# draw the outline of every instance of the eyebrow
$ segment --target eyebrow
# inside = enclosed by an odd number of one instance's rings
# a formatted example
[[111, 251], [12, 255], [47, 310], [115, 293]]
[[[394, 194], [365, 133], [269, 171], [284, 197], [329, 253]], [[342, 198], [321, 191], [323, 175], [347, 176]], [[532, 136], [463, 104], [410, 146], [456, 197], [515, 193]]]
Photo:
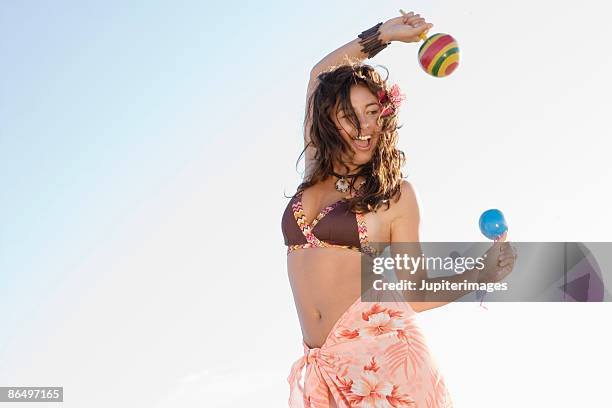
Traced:
[[[367, 108], [372, 105], [377, 105], [378, 107], [378, 103], [375, 102], [369, 103], [364, 107]], [[344, 112], [344, 110], [340, 107], [338, 110], [338, 112]]]

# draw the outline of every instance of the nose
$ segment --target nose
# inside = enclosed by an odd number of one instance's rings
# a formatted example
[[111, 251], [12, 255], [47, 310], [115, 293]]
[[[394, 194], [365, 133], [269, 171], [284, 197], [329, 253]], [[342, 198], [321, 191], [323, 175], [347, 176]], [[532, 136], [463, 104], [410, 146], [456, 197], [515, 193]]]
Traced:
[[359, 124], [360, 126], [360, 130], [354, 129], [357, 134], [357, 136], [362, 136], [366, 135], [371, 132], [370, 131], [370, 124], [366, 117], [365, 119], [360, 118]]
[[370, 125], [370, 124], [367, 118], [361, 118], [360, 121], [360, 125], [362, 129], [367, 129]]

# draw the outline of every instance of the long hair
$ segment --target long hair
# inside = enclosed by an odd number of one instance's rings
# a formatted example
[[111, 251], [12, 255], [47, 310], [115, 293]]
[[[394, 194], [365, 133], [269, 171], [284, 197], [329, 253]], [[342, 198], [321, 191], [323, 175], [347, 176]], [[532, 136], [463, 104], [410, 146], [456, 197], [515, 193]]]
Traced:
[[[310, 121], [310, 141], [298, 158], [296, 166], [308, 147], [313, 147], [315, 152], [313, 169], [298, 187], [296, 194], [332, 175], [334, 162], [343, 164], [348, 173], [349, 168], [343, 160], [343, 156], [352, 157], [354, 152], [349, 144], [342, 138], [331, 117], [335, 106], [342, 107], [352, 125], [361, 134], [360, 124], [350, 101], [350, 90], [353, 85], [363, 84], [376, 96], [380, 90], [390, 92], [387, 84], [388, 70], [384, 68], [387, 74], [384, 79], [372, 66], [356, 62], [351, 62], [331, 68], [318, 76], [319, 83], [308, 99], [304, 127]], [[401, 168], [405, 162], [405, 154], [396, 147], [398, 136], [397, 111], [393, 110], [390, 115], [378, 118], [381, 134], [370, 161], [360, 166], [357, 173], [365, 177], [365, 182], [360, 194], [349, 200], [349, 209], [353, 212], [376, 212], [383, 203], [389, 208], [389, 200], [396, 195], [399, 200], [402, 177]]]

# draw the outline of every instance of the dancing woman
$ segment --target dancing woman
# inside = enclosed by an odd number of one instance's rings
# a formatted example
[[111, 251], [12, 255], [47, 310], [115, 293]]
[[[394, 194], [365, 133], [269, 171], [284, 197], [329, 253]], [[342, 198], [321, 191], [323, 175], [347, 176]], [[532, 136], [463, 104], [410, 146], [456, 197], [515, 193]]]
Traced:
[[[412, 12], [376, 25], [325, 57], [312, 69], [307, 90], [304, 141], [305, 172], [303, 181], [289, 202], [282, 217], [282, 230], [288, 250], [287, 261], [289, 278], [302, 331], [304, 356], [293, 364], [288, 380], [290, 384], [289, 406], [318, 408], [377, 407], [452, 407], [452, 401], [442, 376], [426, 345], [425, 339], [415, 320], [417, 313], [447, 304], [451, 300], [431, 301], [424, 297], [403, 297], [396, 302], [362, 302], [360, 281], [361, 257], [377, 255], [378, 249], [369, 244], [376, 242], [419, 242], [419, 210], [414, 186], [402, 178], [403, 152], [397, 149], [399, 105], [403, 97], [397, 86], [391, 86], [372, 66], [362, 63], [367, 58], [371, 58], [392, 42], [414, 43], [419, 41], [419, 35], [433, 27], [424, 18]], [[472, 269], [446, 280], [478, 282], [498, 281], [513, 268], [513, 258], [509, 248], [500, 245], [484, 271]], [[419, 279], [436, 282], [421, 268], [414, 277], [403, 276], [398, 270], [398, 278]], [[467, 294], [458, 291], [456, 298]]]

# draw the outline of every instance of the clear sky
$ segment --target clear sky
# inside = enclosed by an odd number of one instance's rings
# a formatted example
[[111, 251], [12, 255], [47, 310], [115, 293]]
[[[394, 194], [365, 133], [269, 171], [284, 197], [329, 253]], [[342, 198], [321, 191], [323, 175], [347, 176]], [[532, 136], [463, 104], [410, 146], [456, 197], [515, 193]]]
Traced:
[[[0, 6], [0, 386], [64, 385], [66, 406], [227, 407], [268, 400], [284, 407], [290, 364], [299, 357], [301, 335], [287, 279], [280, 218], [286, 203], [283, 194], [293, 192], [301, 177], [294, 164], [301, 150], [301, 126], [308, 72], [320, 58], [374, 24], [396, 15], [399, 8], [419, 12], [435, 25], [430, 33], [447, 32], [459, 39], [461, 65], [450, 78], [434, 79], [421, 72], [416, 60], [418, 44], [393, 44], [370, 62], [385, 65], [407, 96], [401, 115], [400, 147], [409, 158], [404, 171], [417, 190], [422, 211], [422, 241], [481, 241], [476, 221], [484, 209], [500, 207], [508, 219], [510, 241], [609, 241], [612, 218], [609, 183], [612, 55], [608, 52], [610, 6], [602, 2], [526, 1], [391, 1], [228, 2], [6, 1]], [[515, 406], [528, 391], [534, 401], [562, 407], [600, 404], [606, 390], [596, 368], [612, 363], [604, 347], [612, 338], [603, 331], [601, 321], [609, 316], [610, 304], [494, 304], [485, 312], [472, 303], [445, 307], [422, 314], [423, 326], [459, 406], [490, 406], [491, 398], [504, 398], [494, 406]], [[571, 355], [565, 372], [552, 369], [565, 354]]]

